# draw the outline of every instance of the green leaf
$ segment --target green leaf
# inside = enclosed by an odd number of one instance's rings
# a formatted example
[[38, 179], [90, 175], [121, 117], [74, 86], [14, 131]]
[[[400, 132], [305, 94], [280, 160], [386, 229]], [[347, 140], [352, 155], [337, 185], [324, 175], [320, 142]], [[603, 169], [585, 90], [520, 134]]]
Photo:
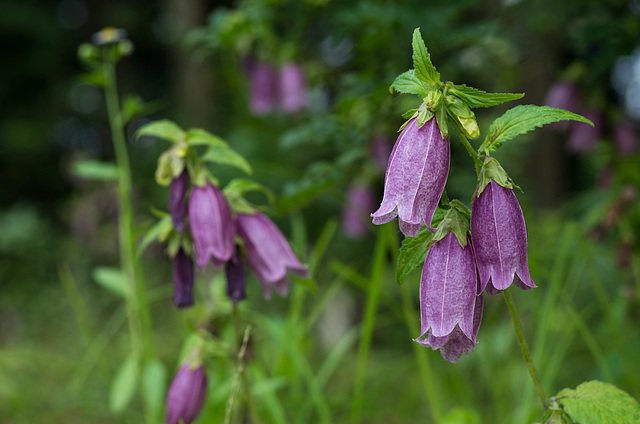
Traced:
[[576, 389], [563, 389], [556, 397], [572, 420], [581, 424], [629, 424], [640, 423], [640, 404], [633, 398], [625, 392], [610, 384], [597, 381], [591, 381], [580, 384]]
[[423, 98], [431, 91], [435, 89], [435, 88], [417, 77], [414, 70], [409, 70], [398, 76], [394, 81], [390, 87], [390, 91], [396, 90], [397, 92], [418, 95]]
[[421, 36], [419, 28], [415, 28], [413, 35], [412, 43], [413, 53], [413, 62], [416, 76], [421, 80], [432, 85], [433, 87], [437, 87], [440, 83], [440, 76], [433, 65], [427, 49]]
[[519, 99], [523, 97], [525, 93], [489, 93], [464, 85], [454, 85], [448, 89], [448, 93], [455, 95], [465, 102], [470, 108], [485, 107], [494, 106], [506, 102]]
[[93, 269], [92, 274], [94, 281], [104, 288], [114, 293], [126, 298], [128, 295], [128, 288], [126, 278], [120, 269], [104, 266], [100, 266]]
[[138, 366], [136, 358], [131, 354], [122, 364], [116, 373], [111, 384], [109, 402], [109, 408], [111, 412], [117, 414], [123, 412], [127, 407], [135, 394], [138, 378]]
[[93, 160], [83, 160], [81, 161], [77, 161], [72, 164], [71, 171], [77, 176], [88, 180], [109, 181], [114, 181], [118, 179], [119, 173], [118, 167], [112, 163]]
[[179, 142], [185, 138], [186, 134], [177, 124], [169, 120], [158, 120], [145, 125], [137, 130], [135, 137], [136, 139], [142, 136], [151, 136], [175, 142]]
[[510, 140], [519, 135], [530, 131], [545, 124], [551, 123], [563, 120], [573, 120], [583, 122], [595, 126], [592, 122], [581, 116], [565, 110], [546, 106], [524, 105], [520, 105], [508, 110], [507, 112], [493, 122], [489, 128], [489, 132], [480, 149], [489, 152], [497, 150], [503, 142]]
[[163, 406], [165, 397], [165, 390], [167, 378], [167, 371], [162, 362], [155, 358], [147, 363], [144, 369], [142, 377], [142, 395], [153, 416], [157, 418], [161, 416]]
[[233, 166], [241, 170], [250, 175], [252, 174], [252, 169], [248, 162], [243, 157], [227, 146], [211, 146], [203, 156], [202, 159], [209, 162]]
[[81, 81], [94, 86], [101, 88], [105, 87], [105, 81], [104, 76], [102, 72], [93, 72], [91, 73], [86, 73], [81, 75], [80, 78]]
[[166, 216], [151, 227], [146, 233], [137, 249], [136, 254], [136, 258], [140, 257], [151, 243], [156, 240], [164, 241], [172, 229], [173, 227], [170, 216]]
[[122, 111], [122, 122], [125, 124], [136, 118], [146, 116], [158, 110], [162, 107], [162, 103], [156, 100], [156, 101], [145, 103], [142, 98], [136, 95], [137, 96], [127, 96], [123, 102]]
[[187, 131], [186, 138], [188, 144], [192, 146], [202, 145], [213, 146], [227, 146], [227, 143], [219, 137], [203, 129], [197, 128], [192, 128]]
[[314, 278], [310, 277], [306, 278], [299, 277], [297, 276], [292, 276], [291, 278], [295, 283], [300, 284], [310, 291], [312, 294], [317, 295], [318, 291], [317, 284]]
[[242, 178], [237, 178], [230, 181], [224, 189], [223, 191], [225, 196], [234, 197], [240, 197], [249, 192], [258, 192], [263, 193], [271, 204], [275, 203], [275, 197], [272, 191], [265, 186], [253, 180]]

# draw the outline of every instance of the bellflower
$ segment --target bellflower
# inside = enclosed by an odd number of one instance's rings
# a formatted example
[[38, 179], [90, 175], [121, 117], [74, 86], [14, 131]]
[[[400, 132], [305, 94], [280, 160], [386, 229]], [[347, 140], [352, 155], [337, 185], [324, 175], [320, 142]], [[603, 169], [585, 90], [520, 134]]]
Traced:
[[187, 215], [188, 209], [186, 201], [186, 196], [189, 186], [189, 178], [187, 170], [185, 168], [178, 178], [173, 179], [170, 186], [168, 210], [171, 215], [172, 222], [174, 227], [177, 232], [181, 232], [185, 229], [185, 224], [184, 220]]
[[207, 379], [205, 371], [201, 365], [194, 368], [189, 363], [185, 363], [180, 368], [174, 378], [169, 389], [167, 397], [166, 424], [189, 424], [193, 422], [199, 413], [203, 405], [206, 396], [207, 388]]
[[[565, 109], [573, 112], [577, 112], [580, 102], [580, 98], [576, 84], [568, 81], [558, 81], [549, 90], [546, 95], [544, 103], [546, 105], [555, 108]], [[552, 129], [563, 130], [569, 127], [569, 121], [562, 121], [549, 124], [547, 128]]]
[[597, 110], [587, 110], [582, 113], [583, 116], [593, 122], [594, 126], [588, 124], [583, 122], [571, 122], [571, 127], [568, 140], [568, 148], [571, 152], [578, 153], [585, 153], [591, 151], [595, 148], [596, 144], [601, 137], [602, 120], [601, 115]]
[[226, 291], [228, 298], [235, 304], [246, 298], [245, 288], [246, 282], [244, 264], [236, 254], [236, 257], [232, 257], [225, 265], [225, 270], [227, 282]]
[[390, 156], [385, 176], [384, 195], [380, 208], [372, 214], [374, 224], [379, 225], [390, 221], [398, 215], [400, 229], [406, 236], [415, 237], [424, 223], [430, 228], [433, 215], [442, 195], [448, 174], [450, 157], [450, 147], [448, 137], [443, 139], [436, 119], [432, 118], [419, 129], [415, 119], [411, 120], [405, 127], [398, 138]]
[[198, 266], [203, 270], [209, 261], [218, 269], [232, 256], [235, 247], [234, 240], [234, 224], [228, 204], [221, 190], [207, 182], [204, 187], [193, 186], [188, 211], [194, 248]]
[[285, 63], [280, 70], [279, 78], [280, 104], [283, 111], [290, 114], [295, 113], [305, 108], [308, 103], [308, 95], [305, 77], [303, 71], [298, 65], [291, 63]]
[[457, 362], [463, 353], [472, 351], [475, 344], [482, 313], [482, 295], [477, 295], [478, 282], [473, 249], [468, 238], [463, 248], [454, 233], [450, 231], [445, 237], [432, 245], [426, 257], [421, 278], [420, 291], [421, 325], [421, 335], [416, 341], [435, 350], [440, 349], [443, 358], [450, 362]]
[[362, 183], [354, 182], [349, 187], [346, 196], [346, 203], [343, 209], [342, 218], [342, 226], [347, 236], [354, 238], [359, 238], [365, 235], [368, 230], [368, 216], [371, 210], [375, 207], [376, 203], [375, 195], [369, 186]]
[[307, 268], [298, 261], [287, 241], [272, 221], [259, 211], [253, 214], [237, 214], [237, 227], [238, 235], [243, 239], [247, 254], [247, 264], [264, 288], [266, 299], [270, 298], [272, 287], [280, 294], [284, 296], [288, 293], [290, 282], [287, 276], [288, 271], [302, 277], [308, 276]]
[[615, 125], [613, 129], [613, 137], [616, 149], [620, 155], [625, 156], [635, 153], [638, 149], [638, 136], [632, 123], [628, 121], [624, 121]]
[[183, 249], [179, 249], [178, 252], [174, 258], [173, 279], [174, 284], [173, 299], [174, 306], [181, 308], [187, 307], [193, 305], [193, 296], [192, 291], [194, 280], [194, 267], [192, 259], [184, 253]]
[[489, 291], [507, 289], [514, 281], [521, 289], [528, 289], [536, 287], [529, 274], [527, 255], [527, 237], [526, 226], [523, 214], [515, 194], [512, 189], [504, 187], [492, 179], [481, 192], [477, 194], [473, 202], [470, 223], [471, 234], [480, 281], [480, 291], [484, 290], [489, 282]]
[[250, 71], [250, 109], [253, 115], [260, 116], [270, 113], [277, 105], [278, 78], [272, 66], [265, 62], [256, 62]]

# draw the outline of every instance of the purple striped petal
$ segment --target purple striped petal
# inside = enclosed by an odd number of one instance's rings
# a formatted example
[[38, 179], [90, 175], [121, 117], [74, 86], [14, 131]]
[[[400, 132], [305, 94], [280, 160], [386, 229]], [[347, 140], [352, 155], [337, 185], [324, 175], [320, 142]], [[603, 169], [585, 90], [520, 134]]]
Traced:
[[172, 180], [170, 187], [168, 208], [170, 213], [173, 225], [177, 232], [182, 232], [186, 226], [184, 221], [188, 212], [188, 208], [186, 200], [186, 196], [189, 186], [189, 178], [187, 170], [185, 168], [178, 178]]

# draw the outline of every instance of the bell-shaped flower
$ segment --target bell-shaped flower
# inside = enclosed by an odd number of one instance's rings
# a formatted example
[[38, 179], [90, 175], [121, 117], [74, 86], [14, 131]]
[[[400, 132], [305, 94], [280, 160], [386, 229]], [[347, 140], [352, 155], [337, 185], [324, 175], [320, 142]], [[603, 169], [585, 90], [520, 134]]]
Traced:
[[187, 362], [181, 366], [174, 378], [168, 391], [167, 397], [166, 418], [166, 424], [189, 424], [193, 422], [202, 408], [206, 396], [207, 388], [207, 377], [202, 365], [194, 366]]
[[173, 277], [174, 288], [173, 293], [173, 304], [178, 308], [185, 308], [194, 304], [192, 291], [194, 282], [194, 265], [192, 259], [180, 248], [174, 258]]
[[169, 193], [169, 202], [168, 207], [172, 222], [176, 232], [182, 232], [185, 227], [185, 221], [188, 211], [188, 206], [186, 201], [186, 197], [189, 186], [189, 178], [187, 170], [185, 168], [180, 175], [171, 182]]
[[245, 275], [244, 264], [236, 253], [225, 265], [225, 272], [227, 281], [226, 292], [229, 299], [235, 304], [246, 298], [245, 288], [246, 284], [246, 279]]
[[407, 236], [416, 237], [423, 223], [430, 228], [433, 215], [442, 195], [449, 170], [450, 152], [449, 138], [443, 138], [435, 118], [431, 118], [419, 129], [415, 118], [411, 120], [402, 131], [393, 149], [389, 159], [385, 176], [384, 193], [381, 205], [377, 211], [372, 214], [374, 224], [378, 225], [386, 223], [398, 216], [400, 230]]
[[440, 349], [443, 358], [450, 362], [457, 362], [463, 353], [472, 351], [475, 345], [482, 314], [482, 295], [477, 295], [478, 281], [473, 249], [467, 236], [464, 248], [460, 243], [454, 232], [450, 232], [443, 238], [435, 242], [430, 248], [423, 267], [420, 288], [421, 334], [415, 341], [434, 350]]
[[264, 62], [256, 62], [252, 67], [250, 71], [249, 104], [250, 110], [254, 116], [262, 116], [272, 112], [277, 105], [278, 99], [278, 76], [271, 64]]
[[229, 206], [221, 190], [207, 182], [204, 187], [194, 186], [190, 198], [188, 212], [194, 248], [198, 266], [203, 270], [209, 261], [218, 269], [229, 260], [235, 249], [234, 238], [234, 223]]
[[295, 113], [307, 107], [308, 103], [308, 94], [305, 76], [301, 67], [293, 63], [285, 63], [280, 70], [279, 77], [279, 88], [280, 106], [284, 112], [290, 114]]
[[368, 232], [369, 226], [368, 218], [372, 210], [376, 204], [376, 200], [375, 195], [369, 186], [360, 182], [354, 182], [349, 187], [347, 191], [344, 207], [342, 213], [342, 228], [347, 236], [353, 238], [361, 238]]
[[494, 180], [490, 180], [488, 184], [477, 192], [472, 207], [470, 226], [471, 234], [480, 281], [480, 291], [484, 290], [487, 285], [490, 293], [499, 290], [507, 289], [513, 282], [522, 289], [530, 289], [536, 287], [529, 274], [527, 255], [527, 235], [526, 226], [523, 214], [515, 194], [511, 188], [504, 187]]
[[288, 293], [290, 282], [286, 273], [290, 272], [301, 277], [308, 276], [307, 267], [299, 262], [285, 238], [271, 220], [259, 211], [252, 214], [238, 213], [237, 218], [237, 232], [244, 242], [247, 264], [262, 285], [267, 299], [270, 298], [272, 287], [282, 296]]

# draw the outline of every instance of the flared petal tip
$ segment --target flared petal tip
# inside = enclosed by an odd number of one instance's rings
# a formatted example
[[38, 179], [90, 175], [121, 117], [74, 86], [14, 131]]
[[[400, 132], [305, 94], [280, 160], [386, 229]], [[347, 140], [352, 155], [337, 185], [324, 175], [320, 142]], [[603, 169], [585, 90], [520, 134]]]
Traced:
[[420, 230], [422, 226], [422, 223], [412, 223], [400, 220], [399, 221], [399, 228], [400, 230], [405, 236], [410, 237], [416, 237], [419, 233]]

